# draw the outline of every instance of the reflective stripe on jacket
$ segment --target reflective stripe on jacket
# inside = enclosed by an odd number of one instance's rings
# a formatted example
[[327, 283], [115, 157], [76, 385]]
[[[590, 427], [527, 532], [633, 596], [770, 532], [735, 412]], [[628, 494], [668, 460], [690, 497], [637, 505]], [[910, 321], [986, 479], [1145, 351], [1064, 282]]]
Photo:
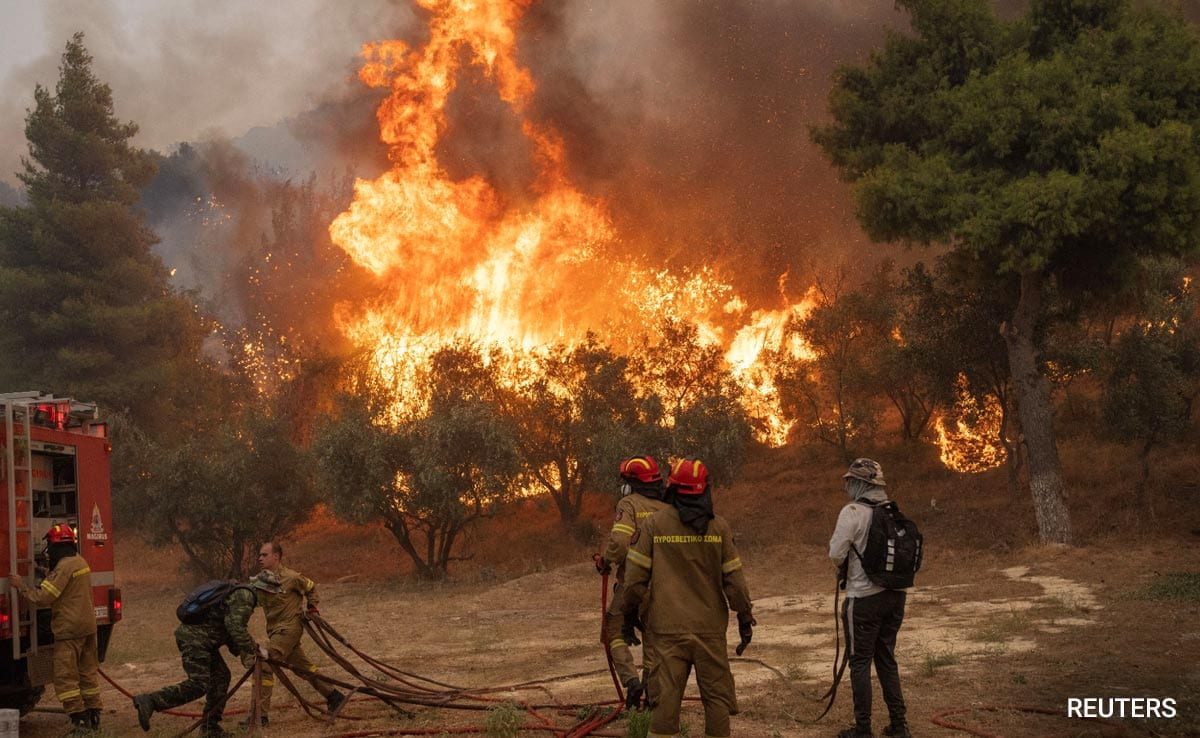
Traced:
[[729, 524], [719, 515], [709, 521], [706, 533], [700, 535], [683, 523], [674, 507], [668, 506], [645, 520], [631, 543], [626, 561], [627, 567], [625, 583], [626, 613], [645, 611], [644, 626], [648, 632], [675, 634], [724, 634], [728, 626], [728, 613], [731, 608], [745, 620], [751, 616], [752, 606], [746, 580]]
[[32, 588], [22, 579], [18, 589], [26, 599], [40, 607], [50, 606], [51, 610], [51, 631], [57, 639], [78, 638], [96, 634], [97, 630], [91, 583], [90, 568], [85, 560], [78, 554], [62, 558], [37, 589]]

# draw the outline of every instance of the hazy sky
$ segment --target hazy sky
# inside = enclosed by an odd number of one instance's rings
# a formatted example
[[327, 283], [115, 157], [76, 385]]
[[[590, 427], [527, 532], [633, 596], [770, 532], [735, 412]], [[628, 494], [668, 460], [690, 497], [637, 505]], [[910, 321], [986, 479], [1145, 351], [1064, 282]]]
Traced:
[[255, 125], [272, 125], [280, 119], [313, 107], [320, 100], [345, 88], [355, 69], [361, 43], [391, 36], [413, 21], [409, 4], [390, 0], [124, 0], [0, 0], [0, 178], [10, 182], [26, 149], [23, 132], [25, 111], [32, 106], [35, 82], [54, 87], [62, 51], [73, 33], [82, 30], [98, 76], [113, 88], [118, 118], [136, 121], [141, 128], [138, 144], [165, 151], [178, 141], [199, 139], [210, 133], [238, 136]]
[[[809, 136], [810, 127], [827, 121], [831, 75], [840, 64], [859, 64], [884, 41], [886, 28], [905, 29], [908, 19], [893, 0], [541, 0], [530, 5], [518, 30], [519, 58], [538, 86], [530, 114], [552, 123], [563, 135], [574, 179], [587, 194], [605, 198], [618, 230], [632, 248], [648, 247], [662, 258], [734, 263], [745, 280], [769, 290], [780, 273], [800, 267], [805, 254], [844, 254], [866, 244], [847, 190]], [[341, 156], [362, 151], [361, 142], [377, 142], [373, 101], [353, 78], [364, 42], [395, 38], [422, 43], [428, 14], [405, 0], [0, 0], [0, 179], [10, 182], [27, 148], [22, 127], [36, 83], [54, 87], [61, 52], [72, 33], [82, 30], [98, 76], [113, 87], [117, 115], [142, 127], [135, 144], [166, 153], [176, 142], [242, 136], [249, 130], [299, 115], [306, 153], [324, 146]], [[455, 179], [480, 174], [505, 191], [518, 192], [531, 180], [528, 143], [494, 89], [466, 71], [447, 110], [448, 126], [438, 157]], [[1025, 0], [994, 0], [1010, 14]], [[1180, 0], [1195, 19], [1200, 0]], [[269, 143], [280, 138], [278, 128], [258, 136]]]

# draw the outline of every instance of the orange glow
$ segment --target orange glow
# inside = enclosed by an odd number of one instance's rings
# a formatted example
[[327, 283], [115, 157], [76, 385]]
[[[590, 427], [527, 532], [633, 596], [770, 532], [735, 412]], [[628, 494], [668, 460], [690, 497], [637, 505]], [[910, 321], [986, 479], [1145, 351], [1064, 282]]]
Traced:
[[[685, 273], [614, 258], [609, 247], [618, 239], [603, 201], [580, 192], [571, 181], [565, 145], [558, 131], [528, 115], [535, 84], [528, 70], [518, 63], [515, 28], [532, 0], [417, 0], [431, 14], [429, 41], [418, 49], [394, 40], [365, 45], [360, 81], [391, 92], [377, 111], [382, 140], [388, 144], [392, 169], [373, 181], [357, 180], [353, 202], [330, 226], [331, 237], [356, 263], [373, 273], [384, 287], [382, 298], [359, 312], [338, 316], [340, 327], [355, 344], [370, 350], [374, 371], [399, 388], [410, 386], [415, 368], [442, 343], [463, 337], [501, 348], [511, 366], [501, 368], [501, 375], [519, 382], [523, 354], [557, 342], [571, 344], [592, 329], [617, 351], [628, 351], [664, 317], [696, 323], [702, 343], [721, 346], [732, 370], [746, 388], [747, 408], [770, 429], [762, 440], [781, 444], [788, 430], [780, 416], [775, 390], [759, 360], [765, 348], [801, 356], [805, 348], [792, 342], [784, 347], [784, 327], [791, 314], [808, 312], [807, 301], [778, 310], [747, 313], [746, 302], [711, 268]], [[436, 158], [438, 146], [448, 132], [447, 105], [466, 65], [483, 75], [519, 123], [536, 173], [527, 193], [502, 192], [480, 175], [454, 180]], [[396, 408], [397, 415], [416, 410]]]
[[956, 401], [952, 412], [936, 418], [933, 424], [938, 436], [937, 444], [941, 450], [940, 459], [947, 468], [964, 473], [976, 473], [995, 468], [1004, 463], [1005, 455], [1000, 436], [1001, 432], [1002, 409], [995, 397], [987, 396], [982, 406], [969, 391], [967, 378], [959, 373], [955, 385]]

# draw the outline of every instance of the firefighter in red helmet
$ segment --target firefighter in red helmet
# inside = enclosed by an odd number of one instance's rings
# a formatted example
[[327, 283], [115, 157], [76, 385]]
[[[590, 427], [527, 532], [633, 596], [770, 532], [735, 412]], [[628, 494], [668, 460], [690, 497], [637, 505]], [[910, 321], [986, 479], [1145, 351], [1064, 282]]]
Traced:
[[[605, 550], [597, 561], [598, 570], [603, 573], [615, 566], [616, 572], [612, 600], [608, 607], [601, 633], [601, 641], [608, 644], [615, 670], [626, 691], [627, 708], [638, 708], [645, 692], [645, 683], [635, 666], [631, 646], [638, 645], [638, 640], [628, 641], [623, 637], [623, 582], [626, 570], [626, 556], [631, 538], [636, 532], [640, 523], [654, 513], [666, 507], [663, 478], [657, 463], [651, 456], [635, 456], [621, 462], [619, 468], [622, 496], [617, 505], [614, 521]], [[648, 673], [652, 662], [652, 652], [647, 643], [643, 651], [643, 671]]]
[[32, 587], [20, 576], [9, 575], [9, 584], [27, 600], [39, 607], [51, 607], [51, 629], [54, 637], [53, 668], [55, 692], [72, 724], [72, 735], [90, 735], [99, 728], [102, 705], [98, 677], [97, 629], [92, 597], [92, 587], [89, 565], [79, 554], [75, 533], [69, 525], [55, 524], [45, 535], [50, 572], [36, 589]]
[[754, 621], [748, 587], [729, 524], [714, 513], [707, 469], [700, 460], [684, 459], [675, 463], [667, 480], [668, 506], [646, 519], [632, 539], [626, 560], [625, 623], [627, 635], [644, 614], [645, 630], [653, 634], [654, 661], [648, 675], [652, 707], [649, 738], [673, 736], [679, 733], [680, 707], [688, 678], [694, 666], [705, 713], [705, 737], [718, 738], [730, 737], [730, 716], [738, 711], [733, 678], [728, 661], [726, 634], [730, 608], [737, 613], [741, 640], [736, 652], [740, 656], [751, 640]]

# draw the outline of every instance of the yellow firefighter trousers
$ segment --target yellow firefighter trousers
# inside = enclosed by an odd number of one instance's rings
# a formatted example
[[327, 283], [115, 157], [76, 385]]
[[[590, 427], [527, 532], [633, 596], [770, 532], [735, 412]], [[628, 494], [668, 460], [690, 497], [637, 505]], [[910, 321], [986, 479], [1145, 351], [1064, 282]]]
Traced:
[[98, 677], [97, 639], [94, 634], [86, 637], [55, 640], [54, 644], [53, 665], [54, 687], [56, 695], [68, 715], [80, 712], [88, 708], [98, 708], [102, 707]]
[[705, 736], [709, 738], [728, 738], [730, 734], [730, 716], [738, 712], [734, 682], [729, 666], [726, 637], [724, 633], [704, 635], [655, 633], [654, 640], [655, 662], [649, 676], [652, 692], [656, 698], [652, 711], [649, 733], [650, 738], [673, 736], [679, 732], [680, 709], [687, 682], [694, 665], [705, 714]]
[[[605, 626], [601, 636], [603, 642], [608, 644], [617, 675], [622, 685], [627, 685], [631, 679], [640, 676], [635, 664], [631, 647], [625, 642], [621, 635], [624, 622], [623, 607], [623, 586], [618, 582], [614, 587], [612, 599], [608, 606]], [[653, 651], [649, 644], [649, 633], [641, 633], [643, 644], [643, 659], [642, 674], [649, 674], [653, 659]]]
[[[300, 645], [300, 639], [303, 632], [302, 626], [298, 624], [293, 627], [282, 628], [268, 633], [268, 647], [272, 659], [285, 662], [312, 685], [315, 690], [326, 698], [337, 690], [316, 676], [318, 668], [307, 656]], [[264, 666], [260, 691], [260, 709], [263, 714], [267, 714], [270, 708], [273, 690], [275, 682], [274, 675], [268, 668]]]

